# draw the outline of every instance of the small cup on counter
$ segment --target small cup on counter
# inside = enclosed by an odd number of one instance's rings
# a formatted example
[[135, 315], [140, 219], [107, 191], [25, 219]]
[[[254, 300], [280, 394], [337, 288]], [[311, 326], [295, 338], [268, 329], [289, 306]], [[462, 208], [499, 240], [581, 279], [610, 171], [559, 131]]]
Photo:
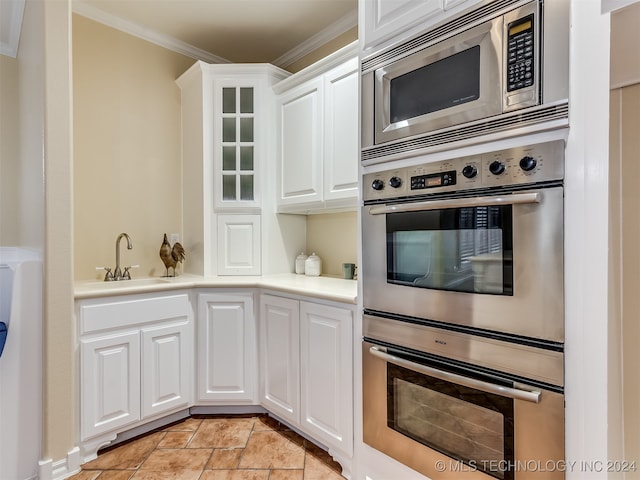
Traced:
[[343, 274], [343, 278], [346, 279], [354, 279], [356, 269], [356, 265], [353, 263], [343, 263], [342, 266]]

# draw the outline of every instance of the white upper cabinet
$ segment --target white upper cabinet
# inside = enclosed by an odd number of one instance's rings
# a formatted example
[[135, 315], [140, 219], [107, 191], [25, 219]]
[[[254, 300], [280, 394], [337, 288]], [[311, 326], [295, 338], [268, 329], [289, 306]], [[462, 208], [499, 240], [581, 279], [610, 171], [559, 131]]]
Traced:
[[355, 209], [357, 201], [358, 157], [358, 75], [357, 43], [353, 43], [274, 86], [277, 95], [278, 153], [278, 211], [294, 213], [316, 212], [328, 209]]
[[280, 115], [280, 182], [280, 205], [286, 205], [318, 202], [322, 202], [323, 150], [323, 78], [315, 78], [287, 91], [278, 97], [278, 103]]
[[330, 205], [330, 201], [346, 199], [352, 200], [357, 198], [359, 147], [358, 143], [359, 107], [358, 95], [359, 75], [357, 58], [354, 58], [331, 70], [324, 75], [325, 97], [324, 176], [324, 200]]
[[213, 65], [198, 61], [177, 80], [182, 97], [183, 162], [186, 175], [184, 188], [193, 191], [188, 197], [200, 191], [204, 204], [212, 205], [215, 211], [253, 212], [261, 206], [262, 171], [272, 154], [270, 143], [273, 132], [273, 94], [270, 87], [290, 74], [268, 64], [235, 64]]
[[221, 214], [218, 218], [218, 275], [261, 275], [261, 216], [248, 214], [237, 215]]
[[398, 33], [418, 24], [442, 11], [443, 0], [369, 0], [360, 3], [360, 8], [364, 9], [363, 16], [364, 24], [363, 28], [364, 38], [364, 49], [369, 48], [382, 43]]
[[483, 0], [368, 0], [359, 2], [359, 12], [360, 26], [359, 35], [362, 49], [366, 55], [423, 31], [427, 31], [429, 27], [441, 22], [474, 4]]
[[[182, 138], [183, 244], [190, 252], [189, 261], [185, 266], [185, 272], [204, 275], [229, 274], [260, 275], [260, 250], [261, 226], [254, 216], [263, 213], [263, 190], [273, 191], [273, 181], [267, 181], [268, 169], [275, 155], [274, 127], [275, 101], [272, 85], [290, 76], [288, 72], [267, 64], [209, 64], [198, 62], [177, 79], [177, 83], [181, 90]], [[239, 233], [250, 250], [241, 253], [237, 246], [217, 242], [219, 238], [227, 239]], [[246, 221], [228, 223], [229, 218], [219, 218], [230, 214], [247, 216]], [[250, 225], [241, 232], [237, 227], [238, 223]]]

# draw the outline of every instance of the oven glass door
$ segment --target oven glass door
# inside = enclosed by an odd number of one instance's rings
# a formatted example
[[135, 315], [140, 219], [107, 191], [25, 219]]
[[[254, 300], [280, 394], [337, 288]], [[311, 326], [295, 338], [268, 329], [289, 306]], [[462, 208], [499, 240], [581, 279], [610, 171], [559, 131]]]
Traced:
[[512, 205], [484, 206], [390, 213], [386, 214], [387, 282], [411, 287], [485, 294], [513, 295], [513, 246]]
[[[482, 471], [493, 477], [504, 480], [513, 479], [513, 472], [507, 467], [514, 464], [514, 399], [487, 392], [434, 377], [391, 363], [387, 363], [387, 424], [389, 428], [463, 463], [470, 469]], [[505, 387], [511, 387], [511, 382], [505, 382]]]

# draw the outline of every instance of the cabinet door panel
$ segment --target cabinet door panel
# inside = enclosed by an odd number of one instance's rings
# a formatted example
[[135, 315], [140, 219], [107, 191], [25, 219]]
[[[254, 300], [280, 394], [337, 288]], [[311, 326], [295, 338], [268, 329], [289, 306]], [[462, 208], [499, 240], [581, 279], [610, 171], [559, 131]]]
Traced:
[[190, 399], [189, 391], [191, 382], [189, 382], [191, 349], [189, 349], [187, 322], [180, 324], [142, 330], [143, 356], [143, 381], [142, 400], [143, 418], [158, 414], [188, 404]]
[[365, 10], [365, 23], [364, 30], [365, 48], [369, 48], [386, 40], [420, 23], [426, 28], [425, 20], [442, 12], [442, 0], [375, 0], [362, 3]]
[[138, 421], [140, 417], [140, 343], [138, 331], [122, 334], [80, 341], [81, 361], [81, 378], [82, 438], [86, 439]]
[[253, 312], [253, 298], [251, 294], [242, 295], [216, 294], [200, 294], [198, 302], [198, 333], [199, 351], [198, 396], [199, 400], [210, 400], [233, 404], [255, 402], [256, 364], [256, 330]]
[[325, 110], [325, 127], [324, 200], [352, 198], [354, 207], [357, 201], [358, 169], [359, 156], [358, 147], [358, 127], [359, 123], [358, 96], [358, 60], [355, 58], [328, 72], [325, 76], [326, 105]]
[[271, 411], [286, 420], [299, 423], [299, 374], [299, 308], [298, 301], [269, 295], [261, 295], [260, 327], [261, 355], [261, 399], [264, 406]]
[[326, 445], [335, 447], [350, 455], [353, 449], [353, 413], [352, 336], [352, 314], [350, 310], [306, 302], [300, 302], [301, 343], [301, 414], [302, 426]]
[[261, 275], [261, 215], [218, 215], [218, 275]]
[[284, 204], [319, 201], [322, 199], [322, 183], [323, 135], [322, 110], [323, 106], [322, 79], [318, 78], [293, 89], [279, 97], [281, 146], [280, 185], [279, 203]]

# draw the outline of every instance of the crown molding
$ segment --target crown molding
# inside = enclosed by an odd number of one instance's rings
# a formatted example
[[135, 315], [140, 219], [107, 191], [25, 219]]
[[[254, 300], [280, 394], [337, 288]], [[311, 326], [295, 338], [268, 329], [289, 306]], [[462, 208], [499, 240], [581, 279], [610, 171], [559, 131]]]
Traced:
[[271, 63], [281, 68], [285, 68], [300, 59], [318, 49], [340, 35], [357, 26], [358, 24], [358, 15], [357, 8], [353, 10], [335, 22], [294, 48], [277, 58], [271, 61]]
[[[77, 14], [129, 34], [176, 52], [204, 62], [216, 64], [232, 62], [224, 58], [193, 46], [175, 38], [141, 26], [106, 12], [81, 0], [72, 0], [72, 11]], [[358, 22], [357, 8], [353, 10], [337, 21], [271, 62], [273, 65], [284, 68], [316, 50], [340, 35], [357, 26]]]
[[210, 63], [231, 63], [229, 60], [193, 46], [187, 43], [170, 36], [143, 27], [106, 12], [80, 0], [73, 0], [72, 5], [72, 11], [77, 14], [147, 41], [170, 50], [187, 56], [192, 58]]

